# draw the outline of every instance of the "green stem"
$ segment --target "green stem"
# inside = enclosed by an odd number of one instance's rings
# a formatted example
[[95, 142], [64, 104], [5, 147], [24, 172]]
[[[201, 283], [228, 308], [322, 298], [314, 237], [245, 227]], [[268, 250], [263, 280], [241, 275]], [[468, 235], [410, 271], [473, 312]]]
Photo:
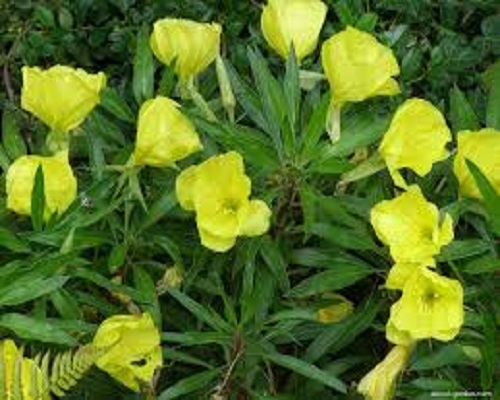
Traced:
[[194, 83], [193, 79], [190, 79], [187, 83], [185, 87], [190, 99], [194, 102], [198, 109], [202, 112], [206, 119], [213, 122], [217, 120], [217, 118], [202, 95], [199, 93]]

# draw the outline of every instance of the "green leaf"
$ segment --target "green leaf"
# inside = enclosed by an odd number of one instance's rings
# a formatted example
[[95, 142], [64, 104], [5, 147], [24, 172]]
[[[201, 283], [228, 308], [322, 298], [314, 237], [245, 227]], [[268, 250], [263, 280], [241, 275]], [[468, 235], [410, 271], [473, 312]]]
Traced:
[[231, 329], [230, 325], [215, 312], [204, 307], [199, 303], [195, 301], [188, 296], [181, 292], [175, 289], [168, 289], [168, 293], [173, 297], [184, 307], [200, 320], [204, 322], [212, 328], [217, 331], [229, 332]]
[[5, 108], [2, 114], [2, 138], [3, 146], [8, 156], [11, 160], [15, 160], [19, 157], [27, 154], [27, 150], [25, 142], [20, 132], [19, 126], [15, 114], [12, 110]]
[[285, 76], [283, 83], [283, 93], [285, 93], [286, 110], [288, 125], [284, 131], [285, 151], [289, 154], [293, 154], [296, 149], [296, 129], [300, 107], [301, 92], [300, 88], [299, 69], [298, 62], [294, 50], [290, 52], [286, 62]]
[[441, 262], [448, 262], [452, 261], [466, 258], [477, 255], [483, 254], [490, 250], [490, 244], [482, 239], [470, 239], [466, 240], [456, 240], [451, 243], [442, 249], [441, 253], [437, 256], [437, 260]]
[[52, 343], [67, 346], [74, 346], [79, 345], [77, 341], [63, 330], [54, 325], [46, 320], [40, 320], [25, 315], [14, 313], [0, 315], [0, 327], [10, 330], [19, 337], [26, 340], [33, 340], [48, 343]]
[[480, 128], [480, 124], [474, 110], [467, 99], [464, 93], [455, 85], [450, 91], [449, 97], [450, 99], [450, 115], [453, 132], [458, 132], [464, 130], [476, 130]]
[[489, 217], [489, 221], [494, 232], [498, 236], [500, 236], [500, 197], [493, 186], [479, 168], [479, 167], [466, 158], [466, 163], [484, 200], [484, 205]]
[[34, 231], [41, 231], [43, 226], [44, 218], [45, 201], [44, 181], [44, 177], [43, 170], [41, 165], [39, 165], [35, 175], [34, 184], [31, 195], [31, 219]]
[[152, 98], [154, 95], [154, 68], [153, 57], [149, 43], [149, 29], [145, 26], [137, 33], [136, 44], [136, 50], [134, 59], [133, 82], [133, 91], [137, 104], [141, 104], [146, 100]]
[[154, 321], [157, 328], [161, 330], [162, 322], [162, 317], [154, 280], [151, 277], [149, 273], [145, 271], [145, 269], [135, 264], [133, 268], [134, 274], [134, 285], [140, 295], [141, 299], [139, 303], [141, 309], [150, 313]]
[[79, 308], [78, 303], [72, 295], [67, 291], [61, 288], [61, 289], [53, 291], [50, 295], [50, 298], [55, 308], [62, 318], [66, 320], [82, 320], [82, 313]]
[[487, 106], [486, 119], [486, 126], [495, 129], [500, 130], [500, 68], [496, 68], [490, 76], [491, 82], [489, 89], [489, 93]]
[[463, 350], [462, 346], [456, 343], [449, 344], [437, 349], [433, 349], [430, 353], [422, 357], [417, 358], [408, 369], [417, 371], [432, 370], [447, 366], [465, 364], [471, 364], [471, 361]]
[[325, 124], [330, 104], [330, 94], [328, 93], [323, 95], [319, 104], [315, 107], [305, 128], [302, 139], [302, 149], [301, 153], [303, 162], [308, 162], [315, 159], [317, 151], [317, 145], [321, 138], [325, 133]]
[[18, 278], [12, 283], [5, 288], [0, 289], [0, 306], [22, 304], [34, 299], [35, 299], [59, 289], [68, 281], [69, 277], [65, 276], [56, 276], [48, 278], [32, 278], [32, 274], [26, 274], [23, 276]]
[[322, 370], [316, 366], [300, 359], [287, 355], [280, 354], [275, 352], [266, 351], [259, 354], [264, 358], [280, 366], [295, 372], [308, 378], [312, 379], [338, 391], [342, 393], [347, 393], [347, 386], [340, 380], [332, 374]]
[[55, 18], [53, 11], [47, 7], [41, 5], [37, 5], [34, 11], [34, 19], [40, 22], [44, 27], [49, 28], [54, 28], [56, 27]]
[[27, 253], [31, 252], [30, 247], [21, 239], [17, 235], [6, 228], [0, 227], [0, 246], [5, 248], [13, 252], [18, 253]]
[[194, 392], [207, 388], [207, 386], [214, 386], [216, 377], [220, 374], [220, 370], [214, 369], [194, 374], [177, 382], [164, 391], [158, 396], [157, 400], [173, 400], [182, 397]]
[[312, 296], [328, 292], [332, 292], [349, 286], [366, 277], [375, 272], [374, 270], [365, 265], [359, 264], [337, 264], [332, 266], [329, 270], [310, 276], [291, 289], [289, 295], [292, 297], [300, 298]]
[[346, 249], [363, 250], [377, 249], [377, 247], [369, 235], [364, 233], [343, 227], [325, 223], [314, 223], [311, 229], [311, 233], [323, 238], [329, 242]]
[[283, 255], [277, 243], [268, 235], [262, 237], [261, 254], [264, 260], [277, 282], [279, 286], [283, 291], [287, 291], [290, 287], [289, 278], [287, 272], [287, 264]]
[[131, 110], [128, 105], [114, 88], [106, 87], [100, 93], [100, 98], [101, 100], [100, 105], [110, 113], [119, 119], [126, 122], [131, 123], [135, 123], [135, 118], [134, 114]]

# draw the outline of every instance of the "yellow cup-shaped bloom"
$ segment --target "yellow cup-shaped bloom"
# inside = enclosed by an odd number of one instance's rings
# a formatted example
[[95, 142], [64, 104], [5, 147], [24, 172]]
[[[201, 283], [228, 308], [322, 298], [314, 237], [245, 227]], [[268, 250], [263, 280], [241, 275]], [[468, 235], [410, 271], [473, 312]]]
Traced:
[[400, 262], [395, 264], [390, 270], [387, 277], [385, 285], [386, 289], [397, 290], [403, 290], [406, 283], [414, 273], [419, 273], [419, 269], [424, 268], [431, 267], [435, 267], [435, 265], [431, 265], [427, 266], [424, 264], [404, 262]]
[[420, 176], [424, 176], [431, 171], [433, 163], [443, 160], [447, 157], [448, 153], [445, 148], [447, 143], [451, 141], [451, 133], [441, 112], [429, 102], [421, 99], [414, 98], [406, 101], [397, 109], [390, 126], [383, 138], [379, 150], [388, 167], [390, 173], [396, 185], [405, 188], [406, 184], [399, 171], [403, 168], [409, 168]]
[[156, 167], [162, 167], [169, 166], [193, 153], [203, 148], [194, 126], [190, 121], [179, 109], [179, 104], [168, 98], [159, 96], [145, 102], [141, 107], [139, 114], [138, 123], [136, 144], [134, 152], [134, 163], [137, 165], [148, 165]]
[[[0, 342], [0, 366], [2, 367], [3, 379], [3, 397], [7, 400], [38, 400], [48, 398], [49, 394], [48, 384], [44, 381], [42, 371], [33, 360], [23, 357], [22, 351], [20, 351], [12, 340], [7, 339]], [[14, 378], [16, 368], [20, 368], [19, 372], [20, 380], [16, 383]], [[21, 397], [13, 398], [16, 392], [21, 394]], [[18, 387], [14, 387], [17, 383]]]
[[106, 77], [104, 73], [90, 74], [81, 69], [76, 69], [66, 66], [57, 65], [46, 70], [35, 67], [22, 67], [23, 84], [21, 96], [21, 106], [41, 120], [55, 132], [65, 133], [75, 128], [83, 122], [86, 117], [100, 101], [99, 93], [106, 85]]
[[400, 93], [399, 85], [392, 77], [399, 75], [400, 71], [397, 61], [390, 48], [381, 44], [371, 35], [348, 26], [344, 31], [336, 34], [323, 43], [321, 56], [324, 70], [331, 87], [334, 104], [338, 105], [348, 102], [358, 102], [374, 96], [387, 95], [395, 95]]
[[76, 197], [77, 193], [77, 181], [69, 164], [67, 151], [62, 151], [53, 156], [48, 157], [29, 155], [19, 157], [9, 168], [6, 176], [7, 208], [21, 215], [31, 215], [31, 198], [37, 169], [41, 165], [44, 177], [44, 183], [45, 203], [44, 216], [46, 220], [55, 213], [62, 214], [70, 205]]
[[396, 344], [406, 345], [410, 341], [434, 338], [443, 341], [450, 341], [457, 335], [463, 323], [463, 288], [459, 281], [444, 277], [426, 268], [418, 269], [419, 273], [413, 274], [404, 286], [402, 296], [391, 308], [390, 316], [386, 333], [388, 340]]
[[302, 59], [313, 52], [317, 45], [319, 35], [327, 13], [327, 7], [321, 0], [268, 0], [268, 4], [263, 9], [261, 16], [261, 28], [265, 38], [269, 45], [282, 57], [286, 59], [291, 49], [292, 43], [298, 60]]
[[150, 38], [150, 45], [155, 56], [163, 63], [167, 65], [174, 63], [174, 69], [181, 82], [186, 82], [191, 78], [197, 75], [207, 68], [215, 59], [219, 49], [222, 27], [216, 23], [201, 23], [190, 20], [183, 19], [165, 18], [155, 22], [153, 32]]
[[395, 390], [396, 382], [408, 361], [411, 353], [411, 346], [403, 346], [399, 345], [392, 348], [383, 361], [378, 364], [366, 375], [362, 379], [359, 383], [357, 389], [359, 393], [363, 394], [366, 400], [388, 400], [392, 399]]
[[468, 159], [478, 166], [481, 171], [495, 188], [497, 192], [500, 192], [500, 160], [498, 156], [500, 153], [500, 131], [495, 130], [490, 128], [486, 128], [476, 132], [468, 131], [459, 132], [457, 138], [457, 153], [454, 162], [454, 172], [459, 182], [460, 192], [462, 196], [481, 199], [482, 197], [473, 177], [468, 168], [465, 160]]
[[106, 349], [105, 353], [97, 361], [97, 366], [132, 390], [139, 391], [141, 383], [146, 383], [152, 380], [155, 370], [162, 365], [162, 352], [160, 344], [160, 336], [150, 315], [146, 313], [141, 315], [116, 315], [105, 320], [99, 327], [93, 340], [93, 346]]
[[258, 236], [268, 231], [271, 212], [266, 204], [260, 200], [249, 200], [251, 188], [251, 182], [244, 170], [243, 160], [240, 154], [236, 152], [230, 152], [219, 156], [214, 156], [197, 166], [192, 166], [181, 173], [176, 182], [176, 192], [180, 204], [185, 210], [195, 210], [198, 229], [202, 244], [215, 251], [223, 252], [229, 250], [235, 243], [237, 236]]
[[450, 215], [446, 213], [441, 223], [439, 212], [436, 206], [426, 200], [418, 186], [412, 184], [406, 192], [391, 200], [385, 200], [375, 205], [371, 211], [371, 223], [379, 239], [385, 244], [389, 246], [391, 255], [396, 263], [413, 263], [434, 266], [433, 256], [439, 254], [441, 247], [451, 242], [453, 238], [453, 223]]

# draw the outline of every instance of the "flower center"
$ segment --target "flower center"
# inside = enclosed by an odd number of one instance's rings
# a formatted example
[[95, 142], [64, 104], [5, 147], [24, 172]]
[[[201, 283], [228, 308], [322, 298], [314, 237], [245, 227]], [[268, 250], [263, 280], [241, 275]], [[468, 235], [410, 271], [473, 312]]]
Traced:
[[223, 212], [225, 213], [232, 214], [237, 212], [240, 207], [240, 202], [234, 199], [225, 199], [222, 205]]

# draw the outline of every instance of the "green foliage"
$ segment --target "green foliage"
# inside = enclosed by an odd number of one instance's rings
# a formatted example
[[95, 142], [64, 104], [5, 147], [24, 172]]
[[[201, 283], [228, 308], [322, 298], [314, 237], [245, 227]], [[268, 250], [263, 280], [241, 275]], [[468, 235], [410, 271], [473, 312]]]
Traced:
[[[158, 399], [269, 400], [304, 399], [356, 399], [355, 384], [388, 352], [383, 329], [394, 297], [382, 285], [392, 261], [386, 249], [376, 240], [369, 223], [369, 210], [377, 201], [394, 196], [390, 176], [375, 163], [350, 183], [349, 172], [355, 171], [353, 159], [375, 149], [397, 105], [407, 96], [427, 98], [442, 109], [454, 133], [484, 126], [500, 128], [500, 68], [493, 63], [500, 54], [498, 0], [467, 1], [331, 0], [323, 39], [348, 24], [373, 33], [394, 49], [400, 64], [403, 96], [348, 105], [342, 113], [342, 139], [333, 147], [324, 132], [329, 99], [324, 82], [307, 91], [300, 90], [300, 69], [320, 70], [317, 56], [306, 60], [299, 66], [293, 54], [284, 63], [265, 44], [259, 30], [259, 8], [256, 2], [229, 0], [148, 1], [144, 0], [69, 0], [53, 1], [7, 0], [0, 3], [0, 25], [6, 29], [0, 37], [0, 60], [5, 90], [0, 90], [2, 108], [0, 218], [0, 331], [3, 336], [15, 336], [36, 349], [55, 347], [55, 359], [46, 354], [38, 358], [53, 394], [70, 399], [147, 399], [147, 394], [133, 394], [96, 371], [89, 371], [97, 356], [90, 347], [78, 345], [89, 342], [98, 322], [109, 316], [139, 310], [149, 311], [162, 332], [165, 366], [154, 383]], [[498, 196], [477, 166], [468, 165], [486, 201], [482, 202], [456, 198], [457, 186], [448, 160], [435, 166], [431, 174], [424, 179], [408, 174], [409, 180], [420, 184], [426, 197], [454, 216], [456, 239], [438, 257], [438, 268], [465, 285], [466, 322], [454, 343], [419, 342], [397, 394], [399, 399], [426, 399], [432, 391], [488, 391], [497, 396], [500, 352], [499, 247], [500, 222]], [[137, 111], [143, 102], [159, 93], [179, 98], [172, 70], [156, 63], [147, 44], [153, 21], [166, 15], [224, 23], [223, 53], [236, 100], [235, 125], [224, 114], [213, 68], [199, 78], [198, 89], [219, 119], [209, 122], [192, 101], [182, 102], [182, 111], [190, 116], [204, 142], [204, 151], [168, 169], [145, 168], [132, 177], [122, 171], [133, 149]], [[46, 128], [19, 109], [22, 65], [50, 65], [58, 63], [105, 71], [110, 81], [99, 106], [72, 137], [70, 152], [79, 183], [79, 197], [63, 215], [44, 220], [43, 170], [39, 169], [32, 194], [32, 222], [5, 210], [5, 170], [20, 155], [45, 151]], [[179, 170], [228, 149], [243, 154], [253, 193], [273, 207], [272, 231], [262, 237], [240, 240], [231, 252], [216, 255], [200, 245], [194, 220], [177, 205], [174, 182]], [[354, 312], [338, 323], [319, 324], [316, 311], [330, 304], [328, 295], [337, 291], [354, 303]], [[184, 273], [182, 288], [159, 291], [167, 267], [176, 266]], [[0, 358], [0, 392], [4, 373]]]

